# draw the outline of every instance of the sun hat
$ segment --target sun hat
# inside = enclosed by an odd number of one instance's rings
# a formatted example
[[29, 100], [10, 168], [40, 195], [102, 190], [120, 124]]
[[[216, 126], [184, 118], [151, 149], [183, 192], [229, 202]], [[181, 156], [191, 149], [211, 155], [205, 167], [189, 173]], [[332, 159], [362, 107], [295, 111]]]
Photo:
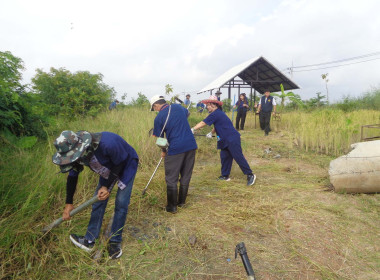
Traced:
[[156, 95], [154, 96], [150, 99], [151, 111], [155, 111], [153, 109], [154, 102], [155, 103], [160, 100], [165, 100], [165, 97], [161, 95]]
[[67, 130], [62, 132], [58, 138], [54, 142], [54, 146], [56, 147], [57, 151], [52, 158], [53, 163], [57, 165], [69, 165], [79, 159], [90, 145], [92, 141], [92, 136], [89, 132], [85, 131], [78, 131], [77, 133]]
[[213, 103], [219, 105], [217, 106], [222, 106], [223, 104], [223, 102], [219, 101], [217, 97], [213, 95], [209, 97], [209, 99], [204, 100], [201, 102], [205, 104], [209, 103]]

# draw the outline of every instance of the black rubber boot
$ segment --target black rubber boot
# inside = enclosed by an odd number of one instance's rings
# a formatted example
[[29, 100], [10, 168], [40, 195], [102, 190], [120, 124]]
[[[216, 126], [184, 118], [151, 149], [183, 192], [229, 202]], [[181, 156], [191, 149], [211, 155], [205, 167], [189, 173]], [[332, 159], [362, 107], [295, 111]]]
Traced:
[[167, 202], [166, 211], [174, 214], [175, 213], [177, 212], [177, 204], [178, 192], [177, 187], [173, 188], [169, 188], [168, 186], [167, 191]]
[[189, 186], [180, 186], [179, 192], [178, 203], [178, 207], [183, 207], [185, 204], [188, 191]]

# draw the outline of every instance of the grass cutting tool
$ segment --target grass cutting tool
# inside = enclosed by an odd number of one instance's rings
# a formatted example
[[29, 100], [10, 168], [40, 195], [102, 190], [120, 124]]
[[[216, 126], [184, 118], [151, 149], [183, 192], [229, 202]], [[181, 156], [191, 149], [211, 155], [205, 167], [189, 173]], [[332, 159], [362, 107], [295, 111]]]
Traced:
[[154, 171], [147, 184], [142, 192], [142, 196], [144, 196], [148, 187], [150, 183], [157, 171], [163, 159], [163, 157], [161, 157]]
[[[70, 212], [70, 217], [72, 217], [77, 214], [81, 212], [99, 200], [97, 196], [97, 194], [90, 199], [81, 204]], [[44, 228], [42, 230], [43, 233], [45, 233], [51, 230], [59, 225], [64, 221], [62, 217], [60, 217], [50, 224]], [[115, 181], [111, 186], [109, 189], [109, 192], [111, 192], [112, 188], [117, 181], [116, 179]]]

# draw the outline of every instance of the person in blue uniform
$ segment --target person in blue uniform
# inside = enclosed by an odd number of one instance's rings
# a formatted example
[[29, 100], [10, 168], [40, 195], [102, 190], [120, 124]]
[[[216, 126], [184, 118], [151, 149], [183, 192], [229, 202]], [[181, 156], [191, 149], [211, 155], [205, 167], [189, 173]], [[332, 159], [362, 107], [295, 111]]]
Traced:
[[190, 94], [187, 94], [185, 99], [184, 103], [187, 109], [188, 107], [189, 109], [189, 107], [191, 104], [190, 98]]
[[234, 159], [242, 171], [247, 177], [247, 185], [250, 186], [254, 184], [256, 179], [256, 175], [254, 175], [249, 165], [242, 152], [240, 134], [233, 126], [232, 122], [225, 113], [221, 110], [222, 102], [218, 100], [216, 96], [210, 96], [210, 98], [203, 101], [210, 115], [192, 128], [193, 133], [197, 130], [207, 125], [214, 125], [213, 130], [207, 134], [207, 138], [211, 138], [213, 133], [216, 133], [218, 137], [217, 148], [220, 149], [221, 169], [221, 173], [220, 180], [230, 181], [230, 174], [233, 161]]
[[235, 126], [237, 130], [244, 130], [245, 121], [247, 112], [249, 108], [248, 100], [245, 94], [243, 93], [242, 92], [239, 96], [239, 99], [234, 106], [234, 108], [237, 108], [236, 125], [237, 126]]
[[[162, 137], [166, 136], [169, 145], [167, 149], [163, 149], [161, 156], [165, 158], [165, 178], [167, 186], [167, 202], [166, 211], [175, 214], [177, 211], [177, 206], [182, 207], [185, 205], [194, 165], [197, 146], [194, 136], [191, 131], [187, 118], [189, 115], [189, 110], [178, 104], [167, 104], [163, 96], [156, 95], [152, 97], [150, 101], [151, 107], [151, 111], [157, 111], [159, 112], [154, 121], [153, 137]], [[178, 192], [178, 181], [180, 184]]]
[[200, 101], [199, 101], [196, 106], [198, 112], [201, 113], [203, 112], [205, 108], [205, 104], [204, 104]]
[[269, 90], [267, 90], [261, 98], [259, 102], [257, 113], [259, 113], [259, 115], [260, 125], [261, 129], [265, 131], [265, 136], [268, 136], [270, 131], [271, 131], [270, 127], [270, 123], [271, 115], [276, 113], [276, 101], [270, 94]]
[[78, 247], [88, 252], [92, 251], [96, 240], [99, 236], [103, 219], [111, 189], [114, 184], [118, 184], [118, 188], [115, 201], [115, 209], [109, 241], [107, 244], [107, 249], [110, 257], [114, 259], [119, 258], [122, 254], [121, 244], [122, 240], [122, 234], [126, 219], [134, 180], [137, 171], [138, 163], [138, 156], [135, 150], [119, 135], [109, 132], [92, 133], [85, 131], [80, 131], [76, 133], [72, 131], [63, 131], [59, 137], [55, 140], [54, 144], [57, 150], [52, 159], [53, 163], [59, 165], [62, 173], [69, 172], [66, 185], [66, 205], [63, 214], [63, 220], [70, 220], [69, 212], [74, 209], [73, 204], [73, 199], [76, 189], [79, 175], [84, 168], [83, 166], [87, 166], [93, 171], [99, 174], [99, 182], [95, 192], [99, 200], [92, 205], [91, 217], [88, 225], [86, 234], [82, 236], [75, 234], [70, 234], [70, 240]]
[[117, 105], [118, 103], [119, 105], [119, 101], [118, 100], [114, 100], [109, 106], [109, 110], [111, 110], [116, 109]]

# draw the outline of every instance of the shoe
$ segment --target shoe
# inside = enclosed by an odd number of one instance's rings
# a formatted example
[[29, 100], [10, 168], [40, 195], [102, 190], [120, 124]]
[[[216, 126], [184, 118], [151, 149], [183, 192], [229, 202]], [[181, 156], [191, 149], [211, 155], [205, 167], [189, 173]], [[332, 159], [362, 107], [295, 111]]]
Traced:
[[167, 188], [167, 203], [166, 210], [167, 212], [175, 214], [177, 212], [178, 190], [176, 185], [175, 188]]
[[179, 207], [183, 207], [185, 204], [188, 191], [189, 186], [180, 186], [179, 191], [178, 199], [178, 203], [177, 206]]
[[226, 176], [220, 176], [218, 179], [218, 180], [229, 181], [231, 180], [230, 177]]
[[250, 186], [254, 184], [256, 179], [256, 175], [252, 174], [253, 175], [247, 175], [247, 186]]
[[268, 136], [269, 134], [270, 133], [265, 133], [265, 136]]
[[122, 255], [121, 243], [117, 242], [109, 242], [107, 245], [107, 249], [110, 259], [117, 259], [121, 257]]
[[95, 243], [95, 242], [88, 243], [90, 242], [83, 236], [79, 236], [75, 234], [70, 234], [70, 239], [74, 245], [88, 252], [90, 252], [93, 250]]

